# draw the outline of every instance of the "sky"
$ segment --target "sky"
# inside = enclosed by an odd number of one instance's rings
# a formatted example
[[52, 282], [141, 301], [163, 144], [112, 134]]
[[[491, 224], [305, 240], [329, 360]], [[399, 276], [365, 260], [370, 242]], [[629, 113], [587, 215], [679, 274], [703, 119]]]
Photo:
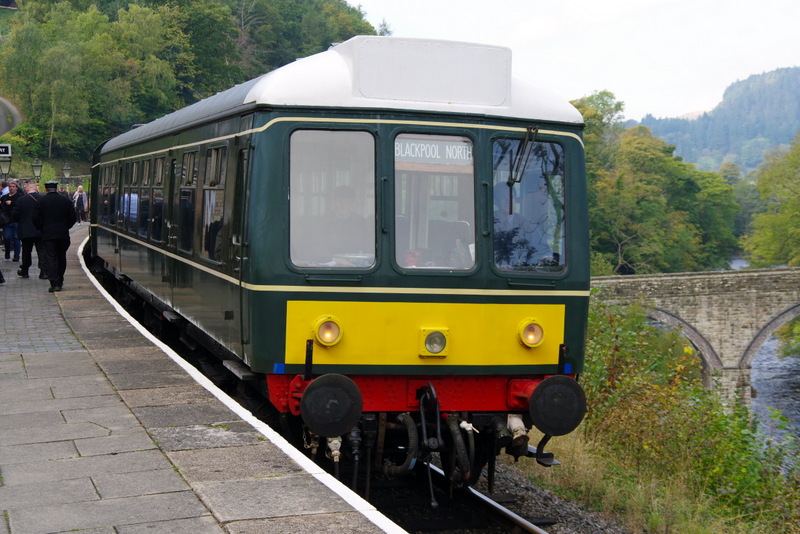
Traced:
[[346, 0], [350, 4], [359, 7], [376, 30], [384, 19], [394, 36], [475, 42], [512, 48], [513, 70], [519, 75], [546, 87], [570, 100], [588, 96], [598, 91], [609, 91], [625, 104], [625, 118], [639, 120], [648, 113], [658, 118], [677, 117], [696, 112], [709, 111], [721, 102], [725, 89], [734, 82], [779, 68], [800, 66], [800, 0], [391, 0]]

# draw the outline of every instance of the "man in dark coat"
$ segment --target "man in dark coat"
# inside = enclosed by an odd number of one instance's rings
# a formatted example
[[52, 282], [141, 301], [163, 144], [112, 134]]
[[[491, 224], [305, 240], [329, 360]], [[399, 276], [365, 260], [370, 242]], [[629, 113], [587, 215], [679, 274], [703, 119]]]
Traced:
[[61, 291], [63, 287], [64, 275], [66, 268], [66, 254], [70, 244], [69, 230], [77, 222], [77, 216], [71, 201], [57, 192], [58, 181], [45, 182], [46, 195], [40, 198], [34, 207], [33, 218], [34, 225], [41, 231], [41, 242], [45, 257], [45, 266], [47, 277], [50, 281], [49, 292]]
[[18, 200], [13, 209], [12, 218], [19, 223], [18, 234], [22, 242], [22, 262], [17, 274], [24, 278], [29, 278], [28, 271], [32, 264], [32, 249], [36, 249], [37, 254], [40, 280], [46, 278], [44, 267], [44, 252], [41, 248], [41, 232], [33, 225], [33, 211], [40, 197], [38, 182], [27, 182], [25, 186], [27, 194]]

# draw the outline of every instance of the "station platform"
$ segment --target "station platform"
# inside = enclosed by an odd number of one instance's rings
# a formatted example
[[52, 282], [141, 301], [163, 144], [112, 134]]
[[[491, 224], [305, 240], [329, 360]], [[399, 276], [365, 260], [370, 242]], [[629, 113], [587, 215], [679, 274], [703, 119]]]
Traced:
[[268, 426], [260, 422], [133, 321], [91, 277], [80, 258], [80, 250], [88, 234], [88, 224], [74, 226], [63, 292], [48, 293], [49, 281], [38, 279], [35, 266], [27, 280], [16, 275], [19, 263], [0, 259], [0, 269], [7, 281], [0, 288], [0, 534], [26, 534], [75, 532], [112, 534], [171, 533], [179, 534], [232, 533], [240, 534], [346, 532], [350, 533], [405, 532], [375, 508], [302, 455]]

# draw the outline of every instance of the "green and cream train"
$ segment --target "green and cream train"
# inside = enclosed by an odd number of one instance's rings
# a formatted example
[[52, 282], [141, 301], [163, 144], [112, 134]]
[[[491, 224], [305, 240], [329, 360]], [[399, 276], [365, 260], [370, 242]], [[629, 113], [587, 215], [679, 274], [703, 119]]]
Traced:
[[[582, 117], [571, 104], [512, 74], [510, 49], [446, 41], [359, 36], [112, 138], [97, 149], [93, 160], [91, 250], [95, 268], [120, 284], [164, 322], [174, 326], [262, 394], [273, 417], [311, 442], [327, 438], [333, 457], [352, 458], [370, 451], [373, 462], [396, 474], [439, 451], [455, 483], [471, 485], [500, 452], [536, 457], [543, 464], [558, 463], [542, 449], [549, 438], [573, 431], [583, 418], [587, 401], [576, 379], [582, 371], [589, 295], [588, 231]], [[543, 435], [538, 447], [528, 446], [528, 433], [535, 426]]]

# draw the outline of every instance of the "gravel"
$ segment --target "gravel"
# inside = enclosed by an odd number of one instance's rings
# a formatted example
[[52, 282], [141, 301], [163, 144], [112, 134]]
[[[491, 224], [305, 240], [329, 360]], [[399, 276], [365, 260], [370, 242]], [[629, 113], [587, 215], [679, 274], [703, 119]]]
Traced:
[[[504, 493], [514, 495], [516, 502], [502, 504], [517, 514], [533, 522], [531, 518], [546, 518], [554, 520], [554, 524], [539, 526], [550, 534], [633, 534], [630, 530], [625, 529], [615, 520], [599, 513], [587, 510], [577, 503], [563, 499], [550, 491], [536, 486], [518, 469], [512, 464], [497, 463], [494, 488], [496, 493]], [[479, 491], [486, 492], [486, 478], [482, 476], [475, 488]]]

